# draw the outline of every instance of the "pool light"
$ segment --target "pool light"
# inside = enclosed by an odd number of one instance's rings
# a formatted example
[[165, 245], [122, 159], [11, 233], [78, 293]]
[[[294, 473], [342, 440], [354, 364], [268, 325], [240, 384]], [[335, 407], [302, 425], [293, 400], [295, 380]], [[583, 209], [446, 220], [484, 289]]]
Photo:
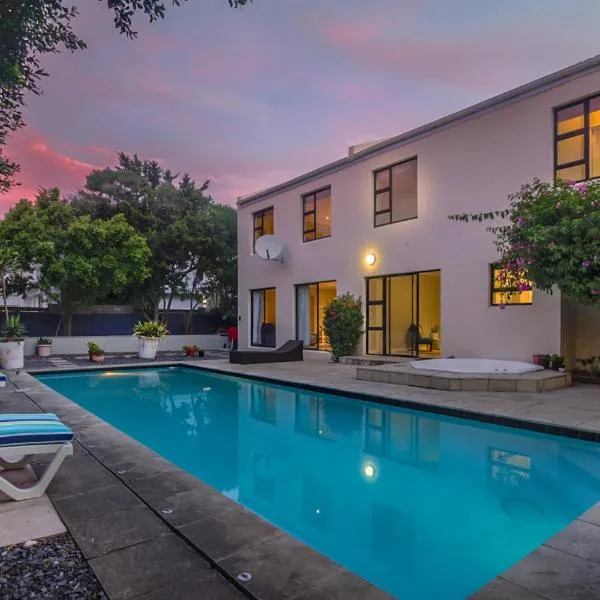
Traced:
[[363, 472], [366, 477], [370, 479], [371, 479], [375, 476], [376, 472], [376, 470], [375, 466], [371, 463], [366, 463], [363, 468]]

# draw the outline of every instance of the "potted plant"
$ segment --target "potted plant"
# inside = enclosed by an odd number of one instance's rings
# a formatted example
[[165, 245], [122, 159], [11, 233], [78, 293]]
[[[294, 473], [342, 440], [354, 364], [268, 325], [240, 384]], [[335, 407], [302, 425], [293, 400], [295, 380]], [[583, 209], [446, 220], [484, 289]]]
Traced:
[[138, 322], [134, 327], [133, 334], [138, 337], [139, 344], [138, 357], [144, 359], [154, 359], [157, 352], [160, 339], [166, 336], [169, 332], [164, 324], [157, 321], [147, 321], [145, 322]]
[[563, 358], [556, 354], [552, 354], [550, 358], [550, 368], [555, 371], [558, 371], [560, 364], [565, 361], [564, 360]]
[[90, 360], [95, 363], [104, 363], [104, 351], [99, 345], [94, 342], [88, 342], [88, 351]]
[[193, 357], [203, 357], [204, 355], [204, 350], [200, 349], [196, 344], [192, 345], [185, 345], [183, 346], [183, 350], [186, 355], [186, 357], [190, 358]]
[[540, 366], [541, 366], [545, 369], [549, 368], [550, 364], [551, 358], [549, 354], [544, 354], [540, 356]]
[[24, 367], [24, 342], [26, 330], [21, 320], [20, 315], [9, 315], [1, 331], [0, 344], [0, 365], [3, 369], [12, 370], [20, 369]]
[[541, 366], [542, 362], [541, 364], [542, 357], [545, 355], [541, 354], [533, 354], [532, 357], [532, 362], [534, 365], [538, 365]]
[[52, 338], [48, 337], [41, 337], [37, 339], [36, 347], [38, 356], [42, 357], [46, 357], [50, 356], [53, 342]]

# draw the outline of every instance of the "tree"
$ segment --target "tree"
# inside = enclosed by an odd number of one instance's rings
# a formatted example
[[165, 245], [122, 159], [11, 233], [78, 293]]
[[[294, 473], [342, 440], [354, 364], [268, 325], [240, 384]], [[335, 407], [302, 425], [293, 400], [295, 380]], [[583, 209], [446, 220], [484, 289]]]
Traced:
[[149, 274], [147, 263], [151, 253], [145, 241], [127, 222], [123, 215], [116, 215], [108, 219], [94, 219], [88, 215], [76, 217], [71, 206], [62, 200], [57, 189], [41, 191], [35, 204], [23, 200], [7, 213], [4, 221], [6, 240], [19, 253], [21, 264], [28, 264], [32, 266], [33, 279], [29, 285], [42, 291], [60, 306], [65, 335], [71, 335], [72, 313], [95, 304], [133, 285], [142, 284]]
[[[3, 150], [8, 134], [24, 126], [22, 114], [26, 93], [41, 94], [40, 80], [49, 74], [39, 65], [43, 55], [66, 49], [74, 52], [86, 48], [85, 43], [73, 30], [73, 23], [79, 13], [75, 7], [67, 5], [67, 0], [3, 0], [0, 4], [0, 193], [7, 191], [15, 184], [15, 178], [20, 166], [7, 158]], [[134, 39], [137, 34], [132, 28], [132, 17], [141, 12], [152, 22], [164, 18], [166, 8], [164, 0], [106, 0], [107, 7], [113, 11], [115, 28], [122, 34]], [[236, 8], [248, 4], [252, 0], [226, 0], [231, 7]], [[179, 6], [182, 0], [173, 0], [173, 5]]]
[[524, 185], [519, 192], [509, 197], [510, 203], [506, 210], [475, 214], [451, 215], [450, 220], [480, 222], [489, 220], [502, 219], [503, 225], [487, 227], [495, 238], [494, 242], [500, 253], [500, 275], [504, 287], [520, 291], [531, 289], [531, 285], [550, 294], [556, 286], [565, 298], [576, 304], [590, 304], [600, 306], [600, 236], [600, 183], [596, 182], [570, 184], [560, 180], [550, 184], [536, 179], [530, 184]]
[[105, 219], [121, 213], [138, 234], [144, 237], [151, 251], [149, 263], [150, 275], [143, 285], [131, 290], [131, 294], [149, 318], [158, 320], [161, 304], [165, 303], [167, 314], [174, 296], [195, 296], [206, 272], [216, 276], [235, 252], [235, 219], [231, 219], [230, 213], [233, 209], [218, 206], [205, 194], [209, 181], [199, 186], [185, 173], [176, 185], [177, 176], [152, 161], [142, 161], [136, 155], [130, 156], [120, 153], [117, 167], [92, 172], [88, 177], [85, 190], [71, 200], [76, 214]]

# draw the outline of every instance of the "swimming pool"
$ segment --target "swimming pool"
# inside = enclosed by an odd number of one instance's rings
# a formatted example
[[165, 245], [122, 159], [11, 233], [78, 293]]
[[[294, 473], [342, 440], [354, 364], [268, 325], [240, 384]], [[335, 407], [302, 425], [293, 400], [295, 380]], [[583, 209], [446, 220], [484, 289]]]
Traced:
[[290, 387], [185, 368], [166, 368], [42, 375], [38, 379], [241, 504], [376, 585], [405, 600], [462, 600], [530, 552], [600, 500], [600, 446], [590, 443], [382, 405]]

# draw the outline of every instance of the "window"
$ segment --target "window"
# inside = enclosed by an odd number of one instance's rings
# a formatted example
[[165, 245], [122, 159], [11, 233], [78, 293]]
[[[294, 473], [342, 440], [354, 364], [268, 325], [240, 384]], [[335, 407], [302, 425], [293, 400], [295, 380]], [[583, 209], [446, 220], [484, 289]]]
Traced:
[[261, 237], [265, 235], [270, 235], [274, 234], [274, 216], [273, 207], [272, 207], [253, 213], [253, 231], [254, 235], [253, 240], [253, 251], [254, 251], [256, 241]]
[[375, 171], [374, 176], [374, 223], [375, 227], [415, 218], [417, 217], [417, 159], [415, 158]]
[[[505, 305], [528, 305], [532, 304], [533, 297], [533, 293], [532, 289], [519, 291], [519, 282], [515, 281], [514, 282], [503, 280], [500, 275], [501, 269], [498, 265], [491, 265], [490, 270], [491, 274], [490, 295], [491, 293], [490, 303], [492, 306]], [[531, 286], [531, 282], [526, 281], [522, 282]]]
[[310, 193], [303, 196], [303, 241], [306, 242], [331, 236], [331, 187], [327, 188]]
[[251, 344], [255, 346], [259, 346], [276, 347], [276, 292], [275, 288], [265, 288], [267, 289], [251, 290]]
[[582, 181], [600, 177], [600, 95], [556, 109], [554, 114], [555, 118], [554, 134], [555, 138], [554, 153], [555, 159], [555, 176], [566, 181]]
[[530, 480], [532, 465], [532, 460], [529, 456], [491, 447], [489, 451], [490, 476], [493, 481], [512, 489], [521, 487]]
[[337, 286], [335, 281], [327, 281], [296, 286], [296, 314], [297, 318], [296, 329], [296, 339], [302, 339], [305, 347], [318, 350], [330, 350], [329, 342], [323, 330], [323, 322], [325, 314], [325, 308], [329, 301], [337, 296]]

